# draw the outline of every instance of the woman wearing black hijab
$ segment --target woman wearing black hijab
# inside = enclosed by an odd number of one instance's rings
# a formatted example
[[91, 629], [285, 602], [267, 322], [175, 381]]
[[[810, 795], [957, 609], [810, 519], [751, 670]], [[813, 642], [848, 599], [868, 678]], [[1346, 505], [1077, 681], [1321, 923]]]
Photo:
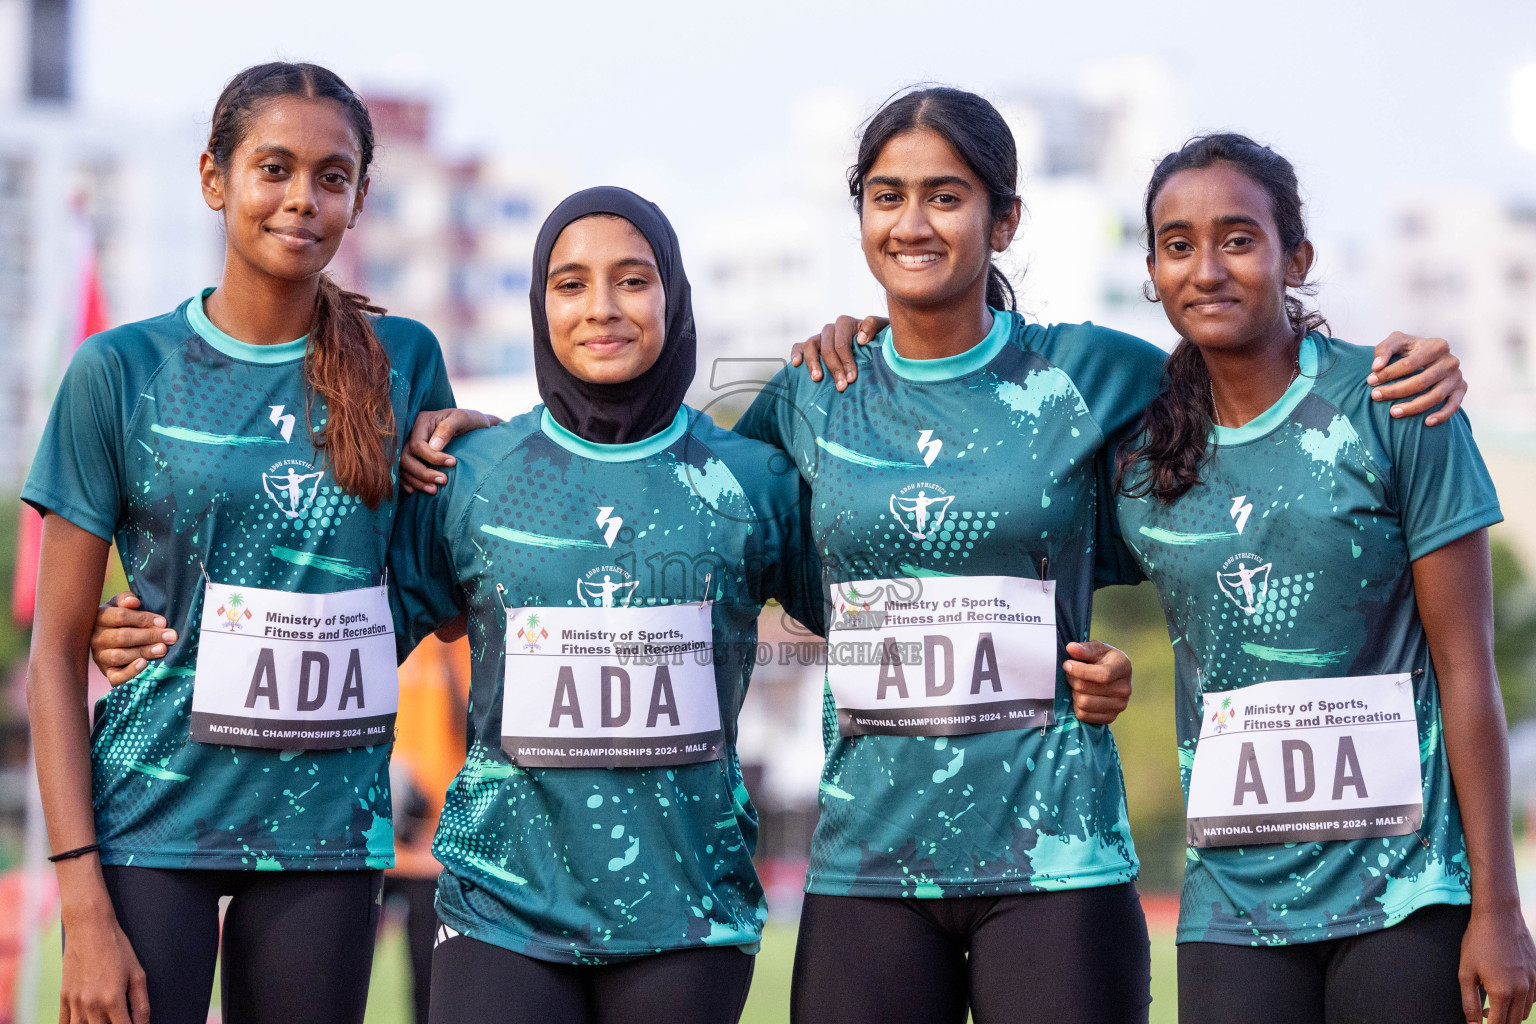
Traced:
[[392, 578], [424, 581], [395, 588], [402, 658], [425, 635], [465, 612], [473, 651], [468, 758], [448, 793], [434, 849], [444, 866], [436, 901], [443, 925], [434, 957], [431, 1020], [443, 1022], [736, 1021], [745, 999], [767, 907], [751, 861], [757, 824], [735, 754], [736, 720], [756, 652], [756, 620], [763, 603], [774, 596], [805, 622], [819, 619], [818, 565], [802, 543], [798, 474], [771, 471], [773, 449], [718, 428], [682, 402], [696, 365], [690, 294], [675, 235], [658, 207], [623, 189], [599, 187], [570, 196], [546, 220], [536, 246], [532, 297], [537, 375], [544, 406], [453, 443], [458, 466], [436, 496], [418, 493], [402, 503]]

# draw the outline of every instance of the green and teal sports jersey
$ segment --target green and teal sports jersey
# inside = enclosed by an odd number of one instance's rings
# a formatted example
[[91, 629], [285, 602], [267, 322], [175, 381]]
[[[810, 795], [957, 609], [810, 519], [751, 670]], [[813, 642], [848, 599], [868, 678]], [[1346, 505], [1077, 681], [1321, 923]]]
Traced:
[[[1043, 327], [995, 310], [993, 328], [980, 345], [950, 358], [916, 361], [898, 356], [886, 332], [858, 353], [859, 382], [839, 394], [828, 376], [817, 384], [804, 369], [785, 369], [770, 383], [735, 429], [784, 448], [809, 484], [815, 546], [825, 562], [824, 582], [945, 576], [1000, 576], [1056, 580], [1057, 665], [1068, 641], [1087, 639], [1095, 584], [1136, 581], [1138, 572], [1108, 538], [1112, 509], [1104, 503], [1106, 442], [1133, 420], [1155, 393], [1164, 356], [1150, 344], [1090, 324]], [[1129, 881], [1137, 872], [1117, 751], [1107, 727], [1081, 725], [1072, 715], [1069, 687], [1057, 667], [1053, 726], [953, 736], [839, 735], [830, 689], [825, 698], [826, 757], [807, 885], [810, 893], [888, 897], [972, 896], [1107, 885]], [[912, 495], [943, 507], [923, 525], [912, 518]]]
[[[394, 551], [402, 653], [440, 624], [467, 610], [472, 666], [467, 760], [448, 791], [433, 851], [444, 866], [436, 899], [443, 924], [471, 937], [541, 959], [577, 963], [599, 962], [705, 945], [756, 946], [767, 913], [752, 861], [758, 825], [735, 754], [736, 720], [755, 660], [757, 614], [769, 597], [778, 597], [800, 616], [804, 602], [818, 600], [814, 557], [804, 584], [795, 582], [807, 566], [802, 540], [799, 477], [769, 447], [717, 428], [707, 417], [684, 406], [666, 431], [631, 445], [593, 445], [561, 428], [541, 407], [506, 424], [462, 437], [450, 449], [459, 462], [440, 494], [406, 499]], [[721, 760], [658, 767], [520, 767], [503, 752], [502, 729], [507, 608], [578, 608], [603, 585], [622, 590], [632, 607], [694, 603], [713, 593], [714, 678], [726, 746]]]
[[[1436, 677], [1415, 601], [1412, 560], [1501, 519], [1496, 495], [1463, 415], [1428, 430], [1419, 417], [1394, 420], [1363, 383], [1374, 352], [1314, 334], [1303, 343], [1299, 376], [1276, 405], [1240, 429], [1217, 428], [1203, 483], [1172, 503], [1120, 497], [1117, 504], [1122, 533], [1160, 594], [1176, 656], [1178, 751], [1187, 796], [1201, 723], [1202, 695], [1265, 681], [1413, 673], [1423, 788], [1423, 822], [1417, 835], [1311, 843], [1189, 849], [1178, 939], [1248, 945], [1319, 941], [1381, 929], [1428, 904], [1469, 902], [1468, 869], [1459, 814], [1441, 733]], [[1218, 578], [1240, 560], [1255, 588], [1252, 597]]]
[[[319, 752], [266, 750], [191, 742], [189, 719], [205, 571], [217, 582], [303, 593], [338, 592], [379, 583], [396, 512], [392, 498], [373, 511], [335, 486], [309, 435], [325, 423], [326, 405], [316, 397], [307, 422], [302, 339], [285, 345], [254, 346], [238, 342], [207, 321], [199, 295], [172, 313], [98, 334], [85, 342], [69, 364], [22, 498], [116, 545], [131, 587], [146, 607], [162, 613], [181, 638], [162, 661], [109, 693], [97, 706], [92, 741], [93, 803], [103, 862], [163, 868], [258, 869], [383, 867], [394, 862], [386, 746]], [[398, 436], [403, 439], [419, 411], [453, 406], [438, 342], [426, 328], [411, 320], [382, 316], [374, 326], [391, 362], [391, 394]]]

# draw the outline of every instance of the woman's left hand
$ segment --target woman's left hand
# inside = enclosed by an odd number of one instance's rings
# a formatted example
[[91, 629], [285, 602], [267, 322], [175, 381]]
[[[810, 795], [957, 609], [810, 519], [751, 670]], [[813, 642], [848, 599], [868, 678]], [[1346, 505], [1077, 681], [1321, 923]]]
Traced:
[[1464, 1016], [1468, 1024], [1480, 1024], [1484, 1020], [1483, 995], [1487, 997], [1487, 1024], [1517, 1024], [1526, 1018], [1536, 998], [1536, 951], [1517, 902], [1510, 908], [1499, 910], [1480, 908], [1475, 902], [1462, 943], [1459, 976]]
[[1440, 338], [1425, 338], [1394, 332], [1376, 346], [1372, 372], [1365, 380], [1371, 386], [1373, 400], [1395, 402], [1401, 399], [1410, 399], [1390, 408], [1394, 419], [1415, 416], [1434, 410], [1425, 420], [1425, 426], [1434, 426], [1447, 421], [1460, 407], [1467, 389], [1467, 384], [1461, 372], [1459, 359], [1452, 353], [1448, 342]]
[[447, 409], [419, 413], [401, 455], [400, 466], [400, 482], [405, 493], [422, 491], [436, 495], [438, 486], [447, 483], [447, 476], [436, 467], [452, 467], [457, 461], [443, 450], [453, 438], [475, 430], [498, 425], [503, 421], [494, 415], [463, 409]]
[[1112, 723], [1128, 705], [1132, 690], [1132, 666], [1129, 657], [1118, 649], [1103, 642], [1090, 640], [1082, 643], [1068, 643], [1065, 649], [1070, 658], [1062, 664], [1073, 694], [1073, 712], [1079, 721], [1086, 724], [1106, 725]]

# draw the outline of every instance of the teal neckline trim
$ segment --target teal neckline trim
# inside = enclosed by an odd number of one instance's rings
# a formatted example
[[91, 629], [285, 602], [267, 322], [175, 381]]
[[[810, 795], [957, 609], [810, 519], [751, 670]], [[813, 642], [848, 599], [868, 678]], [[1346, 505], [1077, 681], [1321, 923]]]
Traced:
[[1260, 438], [1270, 433], [1280, 425], [1311, 390], [1317, 376], [1318, 356], [1313, 334], [1308, 334], [1301, 342], [1298, 358], [1299, 373], [1277, 402], [1246, 424], [1232, 428], [1212, 425], [1211, 441], [1217, 445], [1224, 446], [1243, 444]]
[[307, 349], [308, 334], [288, 343], [266, 345], [255, 345], [243, 342], [226, 333], [210, 321], [204, 308], [204, 300], [216, 289], [208, 286], [186, 303], [186, 316], [193, 330], [212, 347], [231, 358], [258, 364], [280, 364], [302, 359]]
[[573, 454], [598, 461], [614, 463], [638, 461], [665, 450], [685, 434], [690, 424], [689, 408], [681, 406], [670, 425], [658, 433], [639, 441], [620, 444], [603, 444], [589, 441], [568, 430], [558, 423], [546, 407], [541, 412], [541, 430], [549, 439]]
[[886, 363], [898, 376], [909, 381], [924, 383], [952, 380], [965, 376], [983, 368], [1000, 353], [1012, 335], [1013, 315], [992, 308], [993, 324], [987, 335], [977, 344], [967, 350], [952, 356], [932, 359], [909, 359], [898, 354], [892, 341], [890, 326], [885, 327], [877, 336]]

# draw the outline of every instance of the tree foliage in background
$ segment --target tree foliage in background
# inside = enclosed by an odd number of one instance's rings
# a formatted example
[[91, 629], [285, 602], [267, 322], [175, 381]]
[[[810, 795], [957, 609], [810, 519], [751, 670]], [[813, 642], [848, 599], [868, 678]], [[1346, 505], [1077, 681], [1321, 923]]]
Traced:
[[1502, 688], [1507, 718], [1513, 724], [1536, 715], [1536, 593], [1517, 554], [1512, 547], [1495, 535], [1491, 544], [1495, 613], [1495, 661]]

